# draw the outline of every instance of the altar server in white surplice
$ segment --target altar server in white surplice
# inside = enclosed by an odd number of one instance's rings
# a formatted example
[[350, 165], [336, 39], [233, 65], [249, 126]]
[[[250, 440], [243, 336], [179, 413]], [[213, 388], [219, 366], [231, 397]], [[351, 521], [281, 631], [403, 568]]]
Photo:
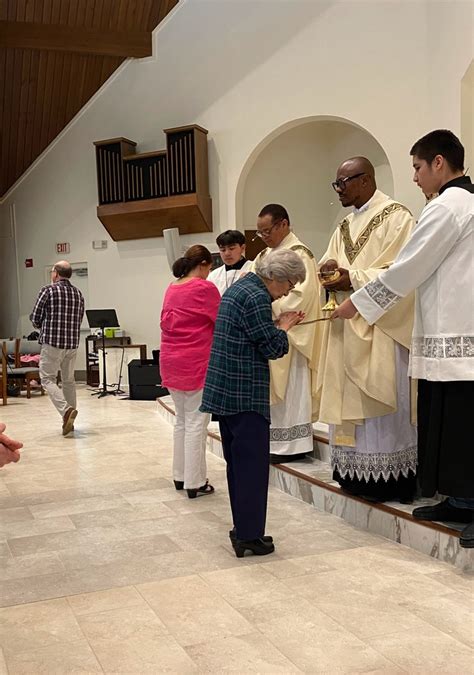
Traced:
[[252, 262], [245, 259], [245, 238], [242, 232], [235, 230], [228, 230], [223, 232], [217, 237], [216, 241], [223, 264], [211, 272], [208, 277], [208, 281], [214, 282], [222, 296], [227, 289], [244, 273], [251, 270]]
[[[418, 519], [466, 523], [459, 540], [462, 547], [474, 548], [474, 458], [471, 422], [474, 405], [474, 187], [469, 177], [464, 175], [464, 149], [458, 138], [449, 130], [435, 130], [417, 141], [412, 148], [414, 180], [424, 193], [439, 193], [425, 207], [410, 239], [391, 267], [359, 289], [336, 310], [334, 317], [349, 318], [356, 316], [372, 325], [399, 307], [409, 293], [416, 289], [415, 323], [413, 332], [410, 365], [410, 373], [418, 382], [419, 476], [423, 497], [433, 497], [437, 492], [448, 497], [437, 504], [414, 509], [413, 516]], [[334, 324], [349, 324], [334, 320]]]
[[315, 419], [313, 412], [313, 395], [316, 382], [315, 356], [318, 352], [317, 343], [320, 332], [320, 323], [308, 323], [321, 316], [319, 312], [317, 271], [313, 253], [290, 229], [290, 221], [286, 208], [277, 204], [269, 204], [262, 209], [257, 219], [257, 233], [267, 246], [255, 259], [254, 264], [265, 256], [271, 250], [289, 249], [298, 254], [305, 265], [306, 277], [304, 283], [297, 283], [287, 295], [272, 303], [273, 319], [288, 311], [301, 311], [305, 313], [305, 321], [288, 331], [289, 353], [282, 358], [270, 362], [271, 382], [271, 423], [270, 432], [271, 450], [270, 459], [272, 463], [282, 463], [300, 459], [313, 450], [313, 434], [312, 423]]
[[[318, 371], [319, 420], [330, 424], [331, 461], [335, 480], [349, 493], [364, 496], [374, 501], [398, 499], [403, 502], [412, 502], [416, 486], [417, 442], [416, 428], [411, 422], [410, 382], [407, 373], [409, 356], [408, 351], [413, 322], [413, 298], [411, 294], [398, 309], [369, 326], [360, 315], [347, 322], [328, 322], [324, 324], [324, 335]], [[363, 156], [345, 160], [337, 170], [337, 177], [333, 185], [342, 205], [353, 209], [338, 226], [320, 263], [320, 273], [338, 268], [339, 279], [325, 288], [336, 292], [336, 301], [341, 304], [352, 290], [357, 290], [389, 268], [410, 236], [414, 222], [409, 210], [377, 189], [373, 164]], [[321, 301], [327, 300], [323, 291]]]

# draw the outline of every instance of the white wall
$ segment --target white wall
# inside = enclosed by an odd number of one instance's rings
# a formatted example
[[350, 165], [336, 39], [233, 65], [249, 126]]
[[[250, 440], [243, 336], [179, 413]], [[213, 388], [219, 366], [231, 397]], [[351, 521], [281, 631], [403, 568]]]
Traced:
[[341, 208], [336, 194], [331, 185], [340, 163], [351, 156], [364, 155], [370, 158], [376, 168], [378, 187], [389, 194], [393, 192], [393, 182], [387, 158], [379, 144], [366, 132], [353, 125], [339, 121], [316, 120], [302, 123], [283, 132], [261, 151], [251, 168], [245, 181], [242, 197], [243, 205], [243, 220], [237, 224], [248, 229], [255, 227], [256, 216], [265, 203], [282, 203], [288, 210], [292, 226], [299, 238], [309, 246], [318, 260], [324, 252], [331, 234], [346, 210]]
[[8, 203], [0, 204], [0, 339], [17, 336], [17, 318], [20, 312], [19, 303], [19, 288], [17, 271], [14, 226], [12, 215], [13, 209]]
[[[20, 265], [20, 311], [15, 310], [16, 270], [9, 246], [2, 246], [0, 256], [1, 275], [13, 286], [8, 304], [2, 301], [0, 332], [30, 332], [28, 315], [42, 281], [42, 268], [55, 260], [55, 242], [71, 242], [70, 260], [88, 262], [90, 307], [115, 307], [122, 325], [136, 342], [147, 342], [149, 350], [159, 343], [158, 319], [162, 295], [170, 280], [162, 238], [113, 244], [96, 217], [97, 200], [93, 141], [122, 135], [138, 142], [141, 151], [164, 147], [163, 128], [195, 122], [209, 129], [210, 179], [216, 231], [235, 226], [236, 196], [240, 176], [255, 148], [275, 130], [292, 120], [322, 115], [347, 119], [368, 130], [378, 141], [388, 157], [394, 178], [394, 196], [417, 210], [423, 201], [412, 185], [408, 151], [412, 141], [435, 126], [448, 126], [459, 132], [459, 82], [471, 58], [472, 23], [467, 2], [379, 2], [292, 0], [267, 1], [243, 0], [184, 0], [157, 31], [153, 58], [127, 63], [42, 157], [5, 200], [4, 206], [16, 203], [18, 261], [34, 257], [34, 268], [27, 270]], [[440, 63], [436, 39], [444, 46], [449, 39], [449, 63]], [[192, 241], [213, 242], [215, 234], [183, 237], [185, 245]], [[92, 251], [93, 239], [109, 239], [106, 251]]]
[[466, 152], [465, 159], [465, 168], [470, 171], [471, 176], [474, 172], [474, 60], [463, 77], [461, 87], [461, 131]]

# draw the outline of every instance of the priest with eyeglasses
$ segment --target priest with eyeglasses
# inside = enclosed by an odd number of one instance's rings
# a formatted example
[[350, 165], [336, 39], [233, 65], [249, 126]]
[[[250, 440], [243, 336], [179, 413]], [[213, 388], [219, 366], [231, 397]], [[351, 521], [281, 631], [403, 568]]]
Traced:
[[[416, 427], [412, 424], [410, 386], [408, 375], [409, 346], [413, 323], [413, 294], [409, 294], [395, 309], [380, 317], [370, 326], [359, 315], [346, 322], [327, 322], [322, 324], [324, 333], [319, 361], [317, 391], [319, 420], [328, 423], [333, 477], [346, 492], [376, 501], [398, 500], [405, 503], [413, 500], [416, 486], [417, 446]], [[323, 284], [320, 301], [326, 302], [326, 290], [334, 292], [338, 305], [353, 292], [374, 280], [391, 265], [409, 238], [415, 222], [407, 208], [377, 189], [374, 166], [367, 158], [358, 156], [346, 160], [338, 167], [336, 179], [332, 184], [343, 207], [352, 209], [338, 225], [320, 262], [320, 277]], [[333, 281], [323, 282], [331, 272], [335, 272]]]
[[267, 204], [259, 213], [257, 221], [257, 234], [267, 246], [255, 259], [253, 270], [271, 251], [290, 250], [296, 253], [304, 263], [305, 271], [305, 280], [291, 288], [287, 295], [272, 302], [272, 311], [274, 319], [286, 312], [303, 312], [305, 316], [305, 323], [296, 326], [288, 332], [289, 350], [284, 357], [270, 363], [271, 380], [270, 385], [271, 401], [270, 460], [273, 464], [290, 462], [301, 459], [313, 451], [313, 431], [312, 422], [317, 419], [314, 414], [316, 375], [316, 358], [319, 350], [318, 345], [321, 324], [314, 321], [321, 317], [318, 299], [318, 289], [317, 270], [313, 253], [296, 235], [291, 228], [289, 215], [285, 207], [279, 204]]
[[410, 361], [410, 373], [418, 382], [419, 478], [423, 497], [446, 496], [440, 502], [414, 509], [412, 515], [419, 520], [457, 522], [465, 524], [460, 536], [460, 546], [474, 549], [474, 467], [470, 421], [474, 405], [474, 186], [464, 170], [464, 148], [460, 141], [450, 130], [438, 129], [425, 135], [414, 144], [410, 151], [414, 172], [413, 180], [425, 194], [439, 194], [425, 206], [411, 237], [390, 268], [359, 289], [343, 302], [332, 316], [346, 321], [335, 321], [330, 324], [346, 326], [357, 318], [374, 326], [385, 316], [392, 314], [416, 288], [415, 320]]

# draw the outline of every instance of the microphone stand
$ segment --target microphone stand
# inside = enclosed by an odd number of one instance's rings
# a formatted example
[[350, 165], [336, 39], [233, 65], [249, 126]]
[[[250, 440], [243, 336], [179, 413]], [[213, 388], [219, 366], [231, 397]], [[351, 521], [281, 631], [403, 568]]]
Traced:
[[124, 360], [125, 348], [123, 345], [122, 349], [121, 364], [120, 363], [119, 377], [117, 387], [117, 389], [112, 393], [117, 394], [125, 394], [126, 392], [120, 388], [122, 376], [123, 362]]
[[102, 388], [98, 391], [91, 394], [93, 396], [97, 395], [99, 399], [108, 395], [115, 395], [116, 393], [115, 391], [109, 392], [107, 389], [106, 363], [105, 335], [105, 326], [101, 326], [102, 334], [102, 354], [103, 376]]

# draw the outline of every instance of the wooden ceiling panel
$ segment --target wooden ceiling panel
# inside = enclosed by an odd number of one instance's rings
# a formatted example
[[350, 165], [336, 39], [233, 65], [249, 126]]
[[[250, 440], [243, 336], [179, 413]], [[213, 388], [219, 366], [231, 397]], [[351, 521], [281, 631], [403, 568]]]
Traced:
[[13, 52], [11, 79], [11, 112], [8, 147], [8, 154], [11, 164], [12, 169], [16, 174], [16, 166], [15, 161], [16, 151], [16, 147], [19, 140], [17, 122], [19, 114], [20, 94], [21, 71], [23, 51], [16, 48]]
[[[4, 194], [116, 70], [127, 56], [146, 52], [132, 45], [144, 40], [149, 43], [151, 32], [180, 0], [0, 0], [0, 195]], [[62, 35], [68, 36], [72, 28], [77, 29], [70, 33], [78, 38], [58, 46]]]
[[21, 165], [25, 146], [25, 138], [28, 110], [29, 79], [31, 63], [31, 51], [26, 50], [21, 52], [21, 71], [18, 96], [19, 98], [18, 115], [15, 119], [18, 126], [18, 141], [16, 145], [15, 166], [16, 172]]
[[17, 154], [17, 170], [22, 171], [23, 162], [29, 165], [32, 160], [32, 151], [34, 134], [35, 106], [34, 102], [36, 98], [40, 67], [40, 52], [31, 51], [31, 63], [29, 76], [27, 108], [25, 118], [26, 118], [24, 139], [23, 154]]

